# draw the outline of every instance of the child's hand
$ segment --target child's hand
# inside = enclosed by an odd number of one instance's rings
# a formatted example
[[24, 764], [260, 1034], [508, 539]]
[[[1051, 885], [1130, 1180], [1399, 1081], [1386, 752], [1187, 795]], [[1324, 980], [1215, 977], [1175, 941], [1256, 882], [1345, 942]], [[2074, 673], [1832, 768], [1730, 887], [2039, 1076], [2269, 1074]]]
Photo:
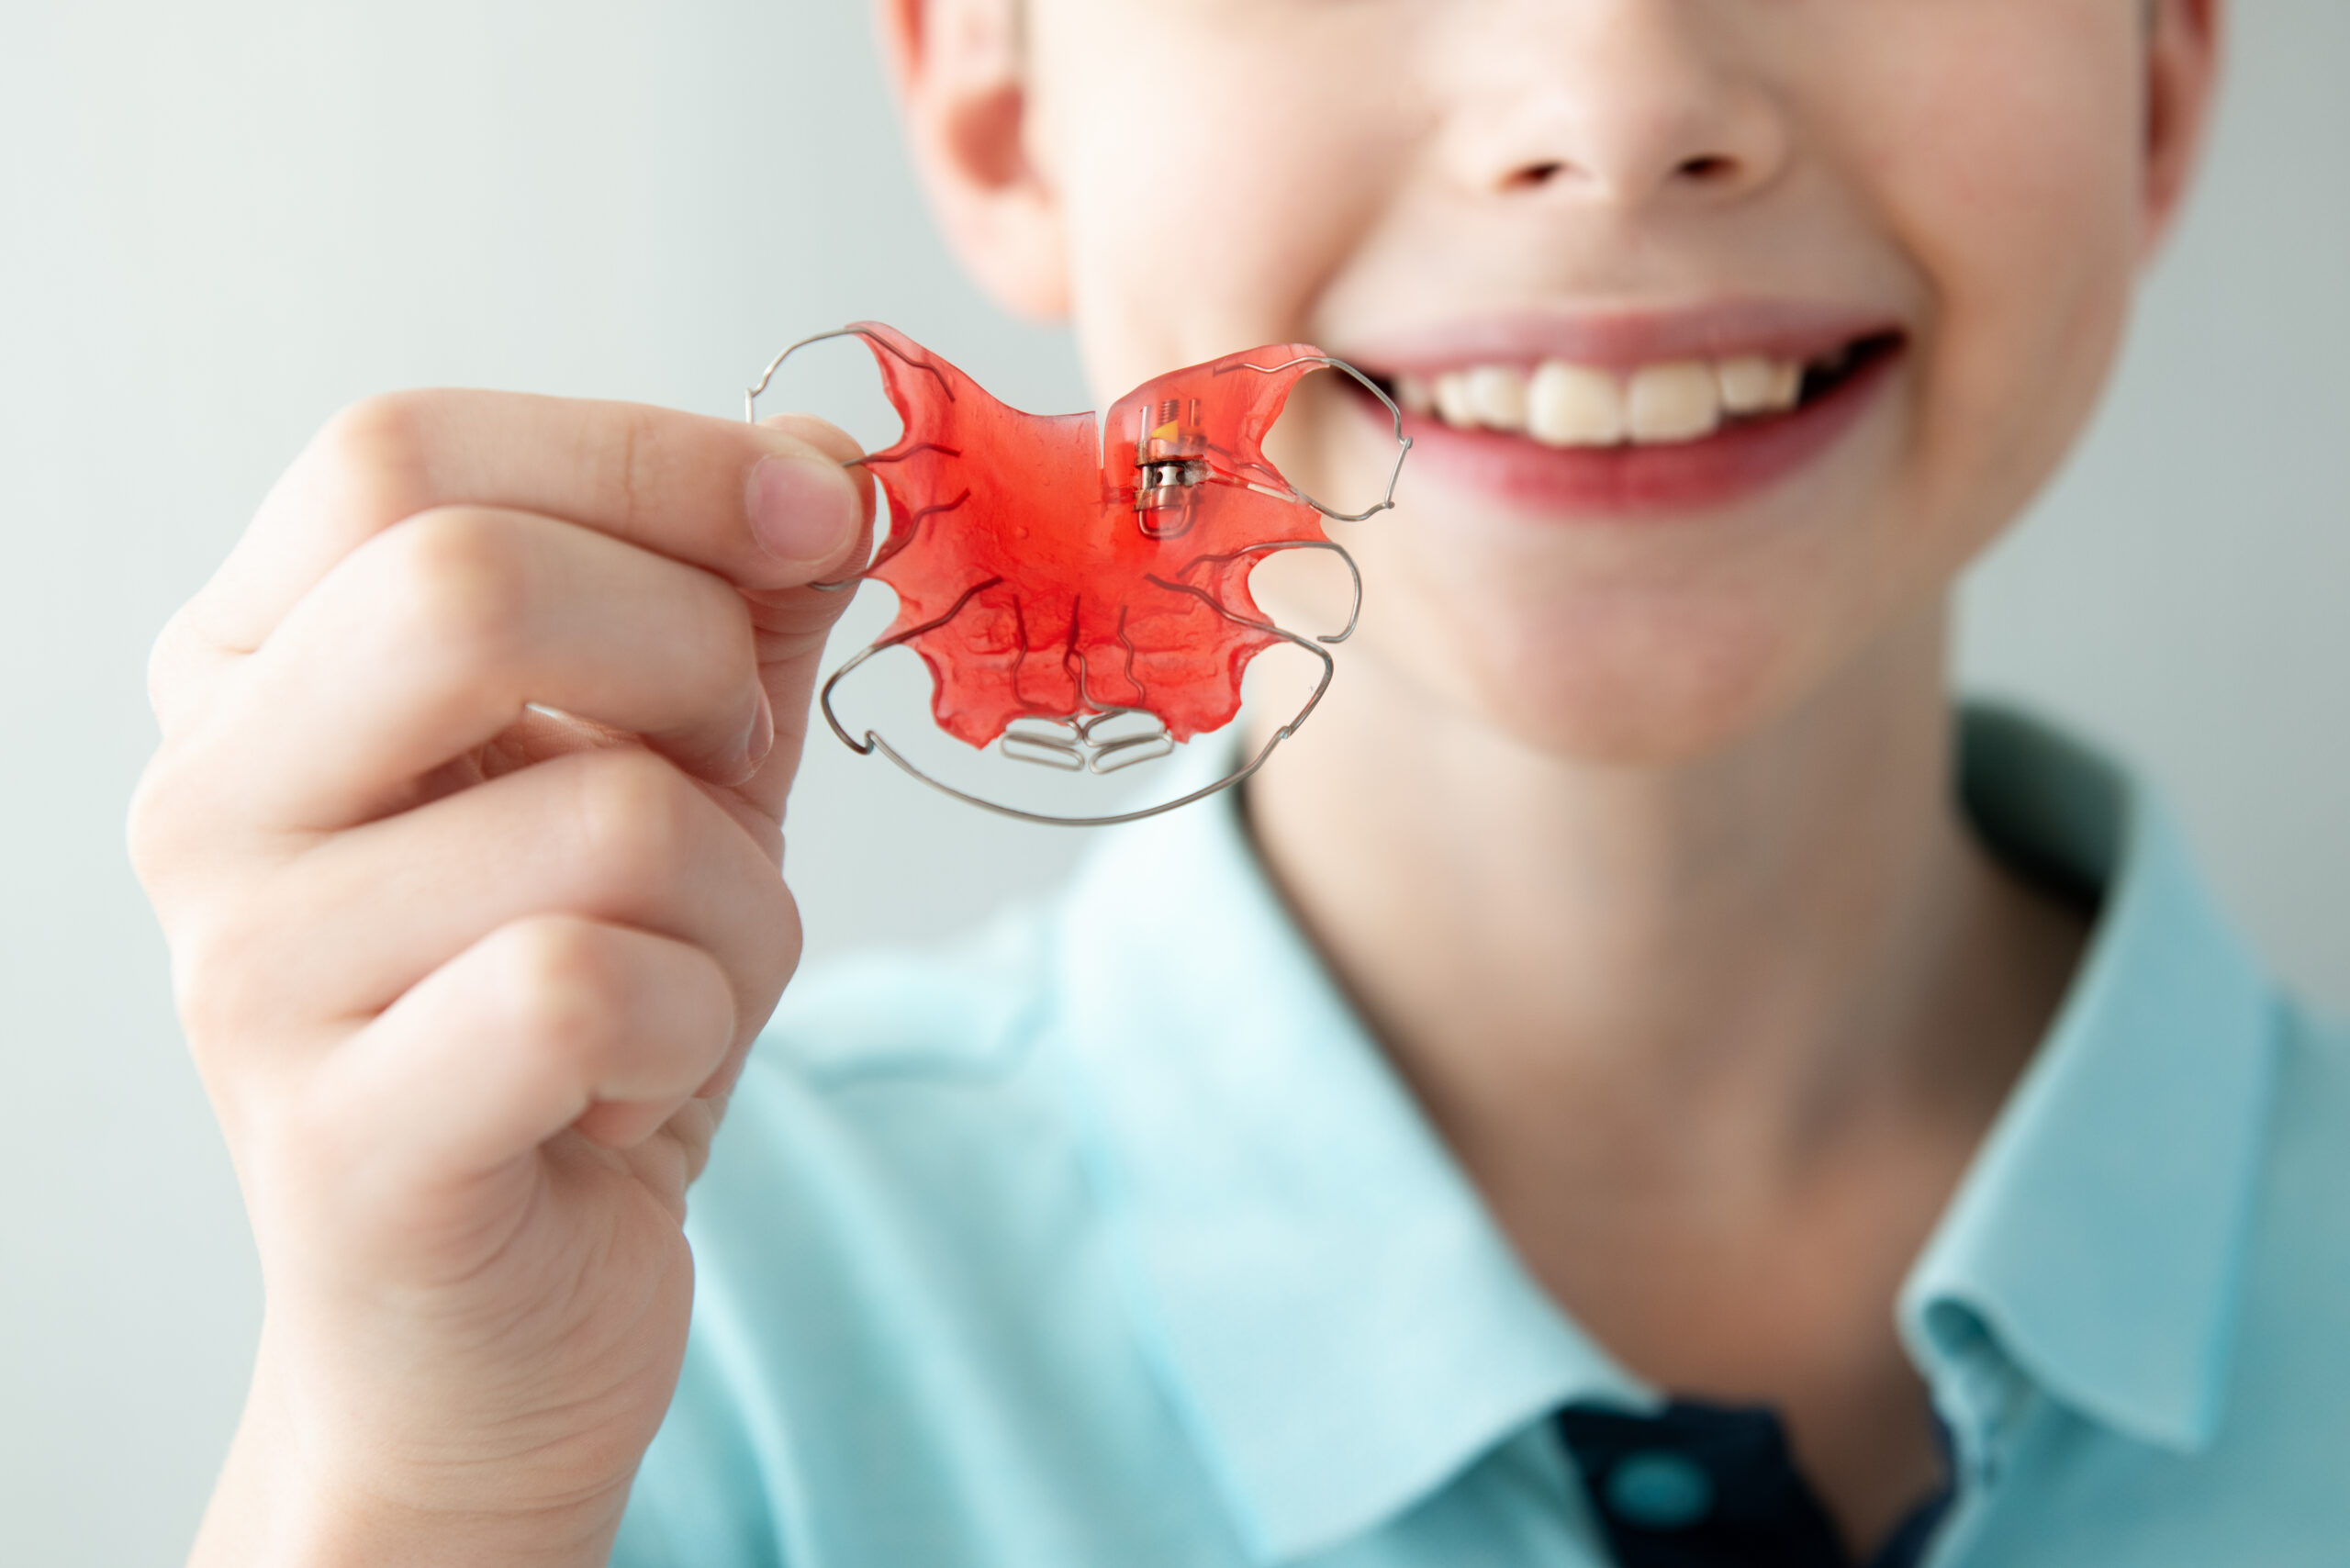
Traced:
[[196, 1554], [200, 1562], [601, 1562], [638, 1457], [663, 1417], [681, 1353], [692, 1286], [679, 1221], [733, 1073], [798, 958], [799, 918], [779, 875], [782, 808], [800, 752], [823, 634], [849, 596], [801, 586], [854, 572], [872, 507], [847, 437], [811, 420], [755, 428], [649, 409], [451, 391], [382, 398], [338, 417], [292, 467], [221, 571], [163, 632], [151, 683], [165, 737], [132, 811], [132, 853], [170, 936], [183, 1023], [235, 1156], [261, 1250], [268, 1303], [251, 1404]]

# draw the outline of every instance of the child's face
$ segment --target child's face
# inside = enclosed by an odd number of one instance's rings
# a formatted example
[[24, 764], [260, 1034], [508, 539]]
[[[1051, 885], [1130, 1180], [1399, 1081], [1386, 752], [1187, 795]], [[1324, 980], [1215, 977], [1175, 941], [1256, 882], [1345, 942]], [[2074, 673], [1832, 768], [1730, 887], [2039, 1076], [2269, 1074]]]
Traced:
[[[1336, 533], [1359, 555], [1366, 583], [1362, 644], [1408, 683], [1541, 745], [1586, 756], [1657, 759], [1702, 752], [1788, 708], [1891, 638], [1930, 631], [1958, 568], [2010, 521], [2075, 440], [2116, 352], [2139, 263], [2180, 184], [2210, 69], [2210, 6], [2166, 0], [2152, 30], [2142, 0], [1027, 0], [1016, 115], [1003, 127], [975, 112], [930, 166], [986, 162], [990, 224], [948, 215], [984, 274], [1019, 234], [1018, 301], [1069, 311], [1094, 386], [1108, 397], [1164, 370], [1263, 342], [1307, 340], [1395, 384], [1465, 373], [1481, 430], [1423, 416], [1396, 512]], [[1384, 410], [1323, 376], [1294, 399], [1274, 454], [1294, 483], [1348, 510], [1374, 498], [1393, 450]], [[1799, 407], [1733, 417], [1718, 408], [1726, 360], [1809, 364]], [[1329, 614], [1303, 566], [1270, 599], [1294, 624]], [[1732, 367], [1755, 399], [1786, 394], [1793, 370]]]

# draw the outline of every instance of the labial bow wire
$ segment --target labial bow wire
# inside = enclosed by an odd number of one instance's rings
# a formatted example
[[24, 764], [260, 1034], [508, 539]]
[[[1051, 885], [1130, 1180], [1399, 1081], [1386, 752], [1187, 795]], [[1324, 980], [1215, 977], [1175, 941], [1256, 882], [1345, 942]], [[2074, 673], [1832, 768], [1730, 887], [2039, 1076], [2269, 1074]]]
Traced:
[[[1004, 406], [952, 364], [886, 325], [862, 322], [805, 339], [779, 353], [745, 395], [746, 419], [785, 361], [810, 343], [853, 335], [870, 349], [904, 430], [894, 444], [856, 460], [877, 477], [890, 501], [890, 530], [862, 573], [825, 588], [845, 589], [872, 577], [895, 590], [899, 611], [883, 634], [826, 678], [820, 704], [835, 734], [860, 756], [878, 752], [914, 777], [954, 797], [1023, 821], [1106, 826], [1186, 805], [1248, 777], [1301, 725], [1326, 692], [1335, 667], [1326, 646], [1351, 635], [1360, 606], [1360, 577], [1349, 554], [1323, 532], [1323, 518], [1356, 522], [1390, 509], [1410, 441], [1388, 393], [1355, 368], [1304, 343], [1269, 345], [1165, 375], [1136, 387], [1110, 409], [1105, 441], [1091, 412], [1038, 417]], [[1226, 776], [1170, 801], [1107, 816], [1054, 816], [992, 801], [932, 777], [871, 729], [852, 736], [833, 706], [840, 683], [878, 653], [905, 645], [920, 655], [932, 675], [936, 725], [971, 746], [1068, 772], [1106, 774], [1169, 755], [1179, 744], [1229, 724], [1240, 710], [1242, 675], [1257, 654], [1285, 644], [1320, 658], [1320, 678], [1300, 710]], [[1359, 513], [1338, 513], [1291, 486], [1265, 457], [1261, 445], [1300, 378], [1324, 367], [1349, 375], [1379, 399], [1393, 419], [1398, 456], [1383, 498]], [[1249, 573], [1269, 554], [1303, 548], [1335, 553], [1351, 575], [1355, 602], [1342, 629], [1310, 639], [1272, 623], [1249, 595]]]

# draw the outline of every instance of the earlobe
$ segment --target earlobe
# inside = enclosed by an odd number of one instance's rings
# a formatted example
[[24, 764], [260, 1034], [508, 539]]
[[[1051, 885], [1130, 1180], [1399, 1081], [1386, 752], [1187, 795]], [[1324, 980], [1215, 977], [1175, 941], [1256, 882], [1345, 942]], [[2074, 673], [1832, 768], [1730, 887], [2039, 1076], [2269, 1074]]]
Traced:
[[1067, 285], [1058, 196], [1031, 154], [1033, 101], [1026, 74], [1022, 0], [877, 0], [878, 22], [918, 174], [949, 245], [982, 288], [1006, 309], [1033, 319], [1056, 319], [1067, 312]]
[[2150, 254], [2166, 238], [2181, 207], [2204, 143], [2217, 89], [2226, 0], [2150, 0], [2146, 53], [2148, 83], [2144, 173], [2145, 248]]

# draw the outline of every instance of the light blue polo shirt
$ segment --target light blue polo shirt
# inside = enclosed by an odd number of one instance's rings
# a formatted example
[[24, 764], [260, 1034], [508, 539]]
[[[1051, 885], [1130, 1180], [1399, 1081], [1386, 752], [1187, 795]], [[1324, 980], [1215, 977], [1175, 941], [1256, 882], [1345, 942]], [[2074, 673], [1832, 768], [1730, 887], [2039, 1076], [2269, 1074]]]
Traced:
[[[1267, 884], [1229, 796], [1107, 835], [1066, 896], [942, 955], [867, 958], [799, 982], [754, 1058], [691, 1209], [699, 1284], [677, 1403], [643, 1466], [614, 1561], [627, 1568], [807, 1568], [1313, 1563], [1324, 1568], [1600, 1568], [1607, 1555], [1550, 1414], [1572, 1401], [1651, 1410], [1662, 1399], [1581, 1330], [1532, 1282]], [[2094, 938], [2069, 997], [1891, 1308], [1953, 1439], [1956, 1497], [1924, 1559], [1938, 1568], [2278, 1568], [2350, 1564], [2350, 1039], [2314, 1027], [2261, 973], [2200, 887], [2162, 809], [2109, 766], [2028, 720], [1978, 710], [1964, 722], [1964, 795], [1978, 829], [2012, 859], [2100, 899]]]

